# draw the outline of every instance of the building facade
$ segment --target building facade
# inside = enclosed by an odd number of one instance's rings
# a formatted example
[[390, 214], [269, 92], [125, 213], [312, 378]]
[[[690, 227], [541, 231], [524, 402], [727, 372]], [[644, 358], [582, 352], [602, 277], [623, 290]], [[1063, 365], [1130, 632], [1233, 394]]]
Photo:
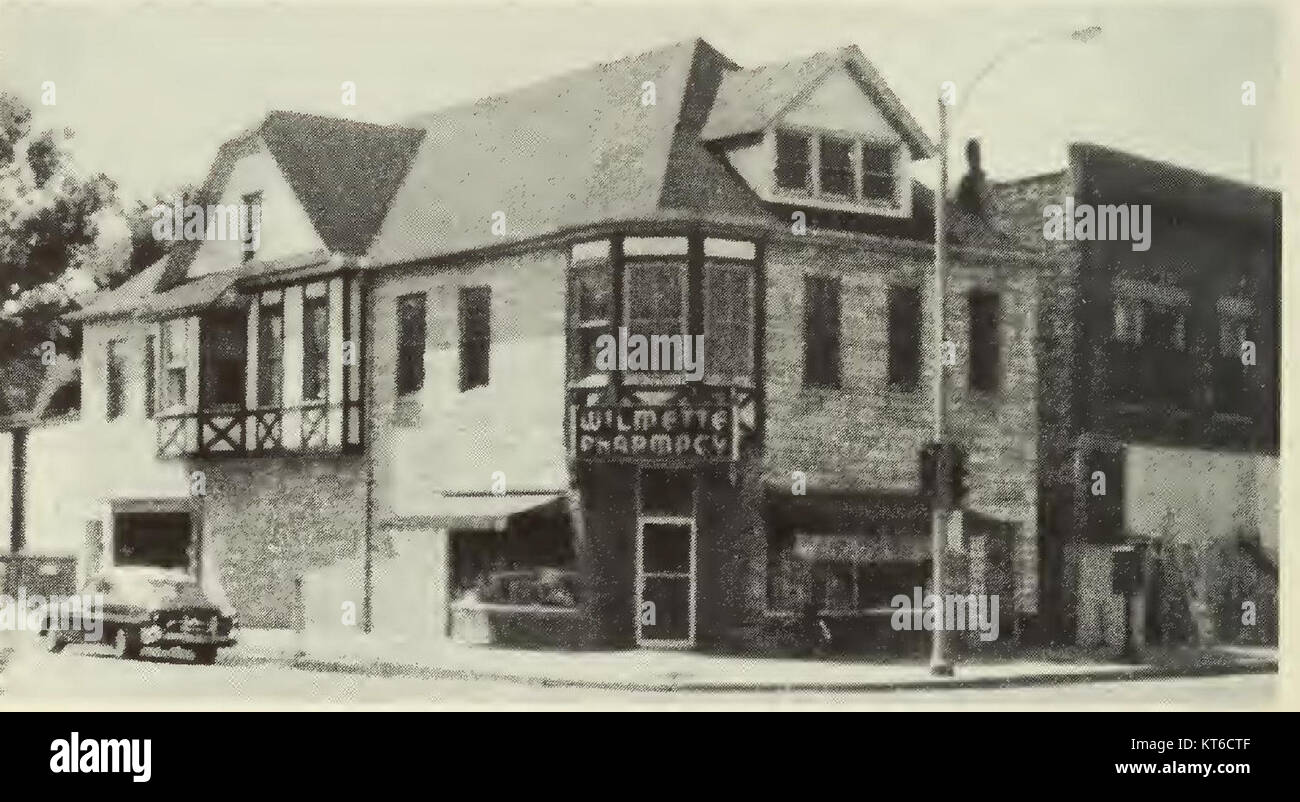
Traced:
[[[1026, 249], [1037, 248], [1049, 260], [1041, 279], [1039, 446], [1043, 545], [1043, 592], [1054, 635], [1088, 646], [1124, 643], [1126, 599], [1111, 582], [1116, 553], [1137, 549], [1144, 554], [1128, 628], [1141, 640], [1234, 640], [1275, 643], [1279, 493], [1280, 195], [1272, 191], [1094, 145], [1076, 144], [1069, 149], [1069, 166], [1060, 172], [990, 187], [986, 201], [994, 225]], [[1045, 210], [1068, 201], [1075, 208], [1097, 212], [1091, 231], [1076, 226], [1075, 239], [1045, 237]], [[1118, 210], [1150, 216], [1140, 238], [1098, 237], [1097, 223]]]
[[966, 450], [968, 494], [950, 532], [950, 590], [997, 595], [1006, 639], [1039, 614], [1039, 406], [1035, 316], [1043, 259], [970, 225], [954, 233], [943, 345], [930, 326], [933, 200], [910, 173], [933, 145], [856, 47], [746, 70], [697, 39], [388, 127], [280, 112], [222, 147], [197, 200], [204, 209], [252, 209], [237, 236], [188, 239], [121, 288], [90, 298], [72, 318], [84, 327], [79, 417], [63, 424], [39, 467], [28, 443], [28, 492], [63, 500], [25, 521], [27, 545], [40, 541], [79, 555], [83, 574], [103, 565], [156, 564], [185, 568], [238, 611], [243, 626], [372, 631], [410, 640], [446, 638], [598, 648], [791, 648], [811, 609], [845, 649], [925, 649], [929, 634], [892, 628], [893, 598], [929, 585], [929, 510], [920, 488], [920, 454], [933, 430], [932, 378], [939, 364], [949, 371], [952, 437]]

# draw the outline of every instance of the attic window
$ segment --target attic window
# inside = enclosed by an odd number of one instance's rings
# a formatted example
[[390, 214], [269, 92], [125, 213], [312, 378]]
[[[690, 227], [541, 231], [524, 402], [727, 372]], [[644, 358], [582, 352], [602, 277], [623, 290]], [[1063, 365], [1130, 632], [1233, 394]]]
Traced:
[[862, 195], [865, 200], [893, 201], [895, 196], [894, 147], [864, 144], [862, 150]]
[[853, 157], [854, 141], [823, 136], [820, 148], [820, 186], [823, 193], [851, 198], [854, 194]]
[[776, 180], [779, 188], [808, 191], [810, 183], [810, 160], [809, 156], [811, 139], [811, 135], [785, 131], [778, 131], [776, 137]]
[[262, 194], [260, 191], [247, 194], [242, 196], [243, 209], [240, 216], [242, 245], [242, 260], [247, 263], [254, 257], [260, 245], [261, 213]]

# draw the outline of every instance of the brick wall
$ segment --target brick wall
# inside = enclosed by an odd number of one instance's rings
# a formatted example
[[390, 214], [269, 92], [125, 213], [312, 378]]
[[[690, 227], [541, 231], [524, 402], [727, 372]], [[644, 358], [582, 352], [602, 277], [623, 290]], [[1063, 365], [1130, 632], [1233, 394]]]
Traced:
[[[809, 492], [836, 490], [917, 493], [919, 449], [932, 438], [931, 367], [936, 360], [928, 319], [922, 328], [922, 372], [914, 391], [902, 391], [887, 385], [889, 286], [913, 285], [929, 296], [932, 257], [922, 249], [893, 248], [872, 243], [788, 238], [769, 245], [767, 269], [766, 416], [763, 469], [767, 482], [789, 486], [793, 470], [807, 474]], [[950, 369], [950, 435], [969, 452], [969, 509], [1021, 525], [1016, 548], [1017, 610], [1033, 612], [1037, 603], [1037, 403], [1034, 341], [1037, 268], [1020, 257], [979, 261], [954, 255], [950, 273], [945, 329], [956, 350], [956, 366]], [[834, 389], [803, 386], [804, 275], [839, 276], [842, 282], [841, 343], [841, 387]], [[978, 287], [1001, 293], [1001, 388], [989, 397], [968, 391], [969, 292]]]
[[338, 564], [347, 564], [353, 580], [351, 598], [330, 600], [337, 615], [342, 601], [354, 601], [359, 625], [363, 590], [359, 559], [364, 530], [365, 487], [363, 466], [359, 457], [316, 458], [294, 457], [191, 461], [190, 470], [203, 470], [207, 493], [204, 503], [203, 567], [210, 577], [214, 571], [222, 589], [239, 614], [243, 627], [294, 627], [303, 620], [296, 582], [309, 573]]

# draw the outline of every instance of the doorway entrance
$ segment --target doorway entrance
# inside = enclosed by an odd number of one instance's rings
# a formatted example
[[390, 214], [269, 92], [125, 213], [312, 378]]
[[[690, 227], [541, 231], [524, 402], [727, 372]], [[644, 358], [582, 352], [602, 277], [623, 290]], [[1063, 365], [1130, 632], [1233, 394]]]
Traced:
[[696, 628], [697, 478], [692, 470], [642, 468], [637, 471], [636, 511], [636, 640], [638, 645], [668, 648], [689, 648], [694, 645]]

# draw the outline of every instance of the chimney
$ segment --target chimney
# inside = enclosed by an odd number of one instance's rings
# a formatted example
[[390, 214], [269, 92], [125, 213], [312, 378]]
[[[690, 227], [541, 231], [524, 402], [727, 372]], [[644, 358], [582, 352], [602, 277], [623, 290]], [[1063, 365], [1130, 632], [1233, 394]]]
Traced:
[[973, 138], [967, 141], [966, 152], [968, 166], [966, 174], [961, 179], [956, 195], [956, 203], [963, 210], [981, 219], [986, 219], [985, 199], [986, 185], [985, 176], [981, 166], [981, 154], [978, 140]]

